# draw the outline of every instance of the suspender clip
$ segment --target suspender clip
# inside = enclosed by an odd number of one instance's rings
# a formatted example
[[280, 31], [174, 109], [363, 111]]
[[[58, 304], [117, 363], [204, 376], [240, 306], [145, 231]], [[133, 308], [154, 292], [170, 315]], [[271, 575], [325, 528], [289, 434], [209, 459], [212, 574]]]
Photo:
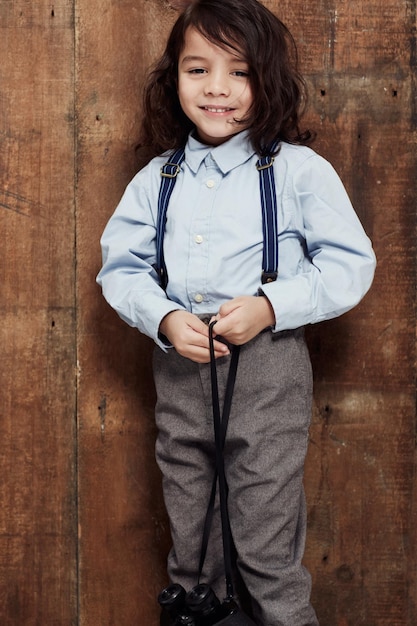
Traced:
[[278, 276], [278, 272], [269, 272], [263, 271], [262, 273], [261, 280], [262, 284], [264, 284], [271, 283], [276, 281]]
[[259, 171], [267, 169], [273, 165], [275, 158], [275, 157], [271, 156], [273, 157], [265, 157], [261, 159], [258, 160], [256, 164], [256, 169]]
[[167, 272], [161, 266], [157, 271], [160, 281], [160, 285], [165, 291], [168, 283], [168, 279]]
[[[179, 164], [167, 162], [161, 167], [160, 172], [162, 177], [167, 178], [176, 178], [181, 169]], [[173, 171], [169, 171], [168, 167], [169, 168], [174, 168]]]

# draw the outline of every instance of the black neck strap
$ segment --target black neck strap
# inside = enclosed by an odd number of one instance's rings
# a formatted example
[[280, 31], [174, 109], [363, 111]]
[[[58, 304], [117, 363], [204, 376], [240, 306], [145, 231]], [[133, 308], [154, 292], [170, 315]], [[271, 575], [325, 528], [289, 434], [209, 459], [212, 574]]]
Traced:
[[219, 493], [222, 533], [224, 562], [226, 586], [226, 598], [232, 598], [234, 594], [232, 578], [232, 540], [227, 503], [228, 491], [223, 454], [235, 383], [240, 351], [240, 346], [233, 346], [232, 348], [230, 364], [222, 414], [220, 412], [216, 362], [214, 351], [213, 326], [217, 322], [213, 321], [209, 326], [210, 360], [213, 418], [216, 458], [215, 471], [209, 503], [204, 527], [199, 567], [198, 582], [201, 576], [207, 549], [209, 537], [214, 511], [215, 498], [217, 483], [219, 487]]

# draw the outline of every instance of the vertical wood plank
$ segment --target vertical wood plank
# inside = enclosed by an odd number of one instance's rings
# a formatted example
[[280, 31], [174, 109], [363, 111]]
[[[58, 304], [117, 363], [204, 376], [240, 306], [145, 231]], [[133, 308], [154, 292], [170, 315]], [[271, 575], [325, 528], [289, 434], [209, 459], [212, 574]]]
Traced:
[[73, 53], [73, 9], [71, 1], [57, 0], [53, 3], [41, 0], [36, 3], [0, 1], [0, 224], [2, 244], [0, 264], [0, 441], [0, 621], [3, 626], [66, 625], [76, 624], [76, 587], [75, 376], [74, 222]]
[[167, 525], [161, 500], [160, 479], [154, 458], [155, 431], [153, 414], [154, 396], [151, 369], [151, 342], [119, 320], [104, 301], [94, 279], [101, 265], [99, 238], [126, 185], [135, 172], [135, 149], [140, 118], [141, 88], [145, 69], [158, 55], [175, 12], [169, 9], [165, 3], [127, 0], [120, 3], [101, 0], [99, 18], [96, 6], [85, 0], [79, 0], [77, 12], [77, 73], [78, 161], [79, 169], [77, 199], [78, 212], [77, 231], [79, 361], [80, 367], [79, 406], [80, 580], [80, 625], [128, 626], [157, 623], [156, 595], [165, 583], [165, 558], [168, 547]]

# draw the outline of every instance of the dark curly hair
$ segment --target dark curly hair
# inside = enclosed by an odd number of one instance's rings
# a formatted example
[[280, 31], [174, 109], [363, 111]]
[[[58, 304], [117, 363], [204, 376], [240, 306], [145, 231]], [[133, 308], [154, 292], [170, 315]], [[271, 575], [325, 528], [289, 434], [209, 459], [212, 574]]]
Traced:
[[254, 99], [244, 123], [255, 150], [262, 156], [268, 151], [268, 146], [278, 139], [291, 143], [308, 144], [314, 137], [310, 131], [300, 131], [299, 123], [306, 104], [306, 85], [297, 68], [297, 50], [293, 37], [285, 25], [271, 12], [256, 0], [194, 0], [179, 17], [173, 27], [163, 54], [150, 73], [144, 90], [143, 117], [140, 145], [150, 147], [154, 155], [177, 148], [186, 143], [187, 137], [194, 125], [182, 111], [177, 94], [178, 60], [185, 43], [185, 35], [188, 28], [193, 27], [211, 42], [223, 48], [230, 47], [243, 55], [249, 66], [249, 78]]

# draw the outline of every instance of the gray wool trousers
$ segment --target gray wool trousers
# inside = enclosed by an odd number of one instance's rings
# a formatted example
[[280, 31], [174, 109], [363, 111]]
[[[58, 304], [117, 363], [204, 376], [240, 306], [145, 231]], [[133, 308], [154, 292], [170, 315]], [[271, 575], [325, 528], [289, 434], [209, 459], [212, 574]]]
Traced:
[[[232, 535], [236, 553], [236, 587], [241, 595], [241, 603], [248, 606], [258, 626], [317, 626], [318, 622], [310, 602], [311, 580], [302, 563], [306, 530], [306, 510], [303, 485], [303, 473], [311, 414], [312, 378], [310, 361], [302, 329], [278, 333], [264, 332], [243, 346], [241, 350], [224, 453], [226, 474], [229, 489], [228, 504]], [[154, 375], [157, 394], [156, 419], [158, 430], [156, 458], [162, 472], [164, 499], [170, 521], [173, 546], [168, 558], [169, 581], [182, 584], [187, 591], [196, 585], [203, 528], [214, 472], [214, 437], [211, 398], [210, 365], [195, 363], [182, 357], [172, 348], [166, 353], [156, 348], [154, 355]], [[220, 520], [217, 504], [201, 581], [210, 584], [221, 599], [225, 594], [224, 572]], [[225, 357], [217, 360], [220, 402], [222, 407], [230, 359]]]

